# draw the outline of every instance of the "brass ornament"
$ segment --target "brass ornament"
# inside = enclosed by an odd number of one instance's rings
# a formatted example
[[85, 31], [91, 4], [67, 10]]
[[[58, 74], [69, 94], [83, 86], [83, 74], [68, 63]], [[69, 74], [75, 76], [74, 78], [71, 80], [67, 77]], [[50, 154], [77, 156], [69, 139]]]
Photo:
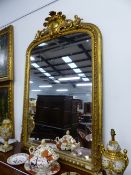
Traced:
[[127, 150], [125, 148], [122, 153], [120, 146], [116, 140], [115, 142], [115, 136], [116, 134], [114, 129], [111, 129], [111, 139], [107, 145], [107, 149], [105, 149], [103, 145], [101, 145], [102, 161], [102, 166], [104, 170], [105, 170], [108, 175], [112, 175], [123, 174], [125, 170], [128, 165], [129, 162], [127, 154]]
[[48, 17], [44, 20], [47, 22], [44, 23], [44, 27], [47, 27], [42, 30], [43, 31], [38, 31], [36, 35], [35, 39], [41, 38], [43, 35], [48, 34], [52, 37], [65, 31], [68, 31], [70, 29], [74, 29], [72, 28], [77, 29], [75, 28], [80, 27], [81, 22], [82, 18], [81, 20], [77, 15], [74, 16], [74, 20], [72, 20], [66, 19], [66, 16], [61, 13], [63, 12], [57, 12], [59, 13], [52, 11], [49, 13], [50, 17]]
[[8, 142], [9, 138], [11, 138], [13, 133], [13, 128], [12, 123], [10, 119], [4, 119], [1, 126], [0, 127], [0, 135], [4, 140], [4, 144], [2, 145], [0, 145], [0, 151], [3, 152], [7, 152], [13, 149], [13, 146], [9, 145]]

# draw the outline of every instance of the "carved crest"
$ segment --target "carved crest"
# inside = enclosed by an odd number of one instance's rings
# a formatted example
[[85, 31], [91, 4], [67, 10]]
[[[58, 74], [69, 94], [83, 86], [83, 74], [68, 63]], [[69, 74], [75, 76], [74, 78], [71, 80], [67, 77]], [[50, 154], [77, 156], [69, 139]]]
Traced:
[[45, 19], [45, 23], [43, 24], [45, 28], [41, 31], [38, 31], [36, 35], [35, 39], [37, 39], [41, 37], [46, 34], [48, 34], [52, 37], [57, 34], [59, 34], [64, 31], [69, 30], [69, 28], [74, 28], [74, 29], [79, 27], [81, 24], [81, 20], [83, 19], [81, 19], [76, 15], [74, 16], [74, 20], [66, 19], [66, 16], [61, 13], [63, 12], [58, 12], [52, 11], [48, 14], [51, 15]]

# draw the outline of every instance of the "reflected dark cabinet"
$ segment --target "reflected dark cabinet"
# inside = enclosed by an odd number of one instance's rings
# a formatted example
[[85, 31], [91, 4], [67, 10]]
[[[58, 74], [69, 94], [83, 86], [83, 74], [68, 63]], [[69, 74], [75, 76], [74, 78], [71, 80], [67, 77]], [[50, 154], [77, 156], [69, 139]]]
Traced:
[[76, 101], [74, 100], [72, 96], [68, 96], [62, 95], [64, 96], [52, 95], [38, 95], [36, 105], [35, 123], [36, 125], [32, 135], [38, 139], [40, 134], [41, 138], [47, 138], [54, 139], [58, 136], [61, 137], [65, 134], [67, 130], [70, 130], [71, 134], [75, 137], [76, 129], [78, 125], [77, 105]]

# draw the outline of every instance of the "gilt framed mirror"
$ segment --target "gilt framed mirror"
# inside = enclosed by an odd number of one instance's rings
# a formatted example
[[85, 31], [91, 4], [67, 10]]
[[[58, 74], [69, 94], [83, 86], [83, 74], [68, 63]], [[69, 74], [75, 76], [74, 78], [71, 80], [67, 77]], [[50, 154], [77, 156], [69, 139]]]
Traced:
[[64, 134], [65, 136], [67, 129], [71, 135], [80, 146], [72, 151], [59, 149], [55, 150], [60, 154], [60, 161], [71, 166], [76, 167], [82, 170], [90, 172], [96, 172], [100, 170], [101, 164], [101, 160], [99, 148], [99, 145], [102, 141], [102, 60], [101, 55], [102, 45], [101, 32], [96, 25], [89, 23], [84, 23], [76, 14], [73, 20], [66, 19], [66, 16], [61, 13], [63, 12], [54, 12], [52, 11], [46, 19], [44, 24], [45, 28], [42, 30], [37, 32], [36, 36], [29, 46], [26, 53], [26, 58], [24, 100], [23, 118], [22, 139], [23, 145], [27, 148], [31, 145], [36, 145], [41, 139], [45, 139], [49, 144], [57, 144], [56, 138], [61, 138]]

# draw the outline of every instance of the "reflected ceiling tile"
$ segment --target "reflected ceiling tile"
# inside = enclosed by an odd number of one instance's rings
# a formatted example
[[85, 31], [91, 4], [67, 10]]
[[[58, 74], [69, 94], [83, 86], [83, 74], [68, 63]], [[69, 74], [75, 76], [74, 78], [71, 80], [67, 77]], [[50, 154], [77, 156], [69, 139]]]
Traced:
[[69, 56], [64, 56], [66, 57], [62, 57], [63, 61], [67, 63], [73, 62], [72, 61]]
[[53, 81], [56, 83], [60, 83], [60, 81], [56, 80]]
[[47, 76], [50, 77], [52, 75], [50, 74], [46, 72], [47, 73], [43, 73]]
[[42, 43], [37, 46], [43, 47], [41, 46], [46, 46], [48, 44], [46, 43]]
[[81, 77], [86, 77], [84, 73], [80, 73], [80, 74], [77, 75]]
[[86, 86], [92, 86], [92, 83], [79, 83], [77, 84], [75, 85], [79, 87]]
[[90, 81], [89, 78], [82, 78], [83, 81]]
[[52, 76], [48, 77], [51, 79], [54, 79], [54, 77]]
[[38, 68], [39, 71], [43, 73], [47, 72], [42, 68]]
[[37, 91], [35, 92], [43, 91], [39, 89], [35, 89], [30, 91], [35, 91], [33, 92]]
[[49, 88], [53, 86], [51, 85], [41, 85], [38, 87], [43, 88]]
[[57, 92], [64, 92], [68, 91], [68, 89], [56, 89]]
[[65, 78], [60, 78], [57, 80], [62, 81], [66, 81], [79, 80], [81, 78], [79, 77], [63, 77]]
[[30, 58], [31, 61], [35, 61], [35, 59], [32, 55]]
[[30, 64], [36, 68], [39, 68], [40, 66], [38, 64], [34, 63]]
[[79, 68], [77, 69], [73, 69], [75, 73], [81, 73], [82, 72]]
[[73, 70], [73, 68], [77, 68], [77, 65], [75, 63], [71, 63], [67, 65], [69, 65], [69, 68], [70, 66]]

